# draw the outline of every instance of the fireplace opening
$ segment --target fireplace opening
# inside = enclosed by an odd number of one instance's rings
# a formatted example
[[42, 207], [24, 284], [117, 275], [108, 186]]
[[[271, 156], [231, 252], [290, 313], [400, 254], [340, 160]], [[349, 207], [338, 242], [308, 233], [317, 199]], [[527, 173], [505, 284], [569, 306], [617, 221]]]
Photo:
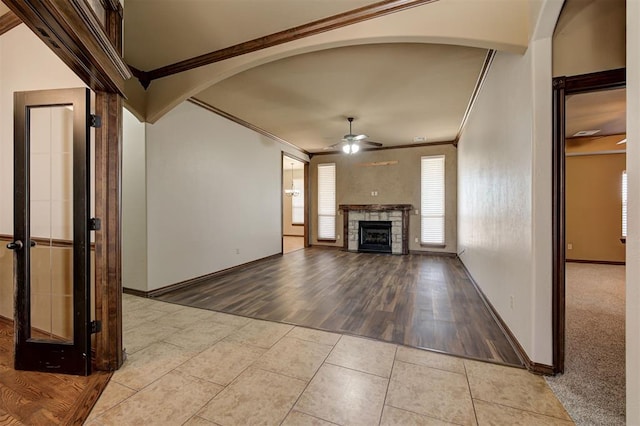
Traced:
[[391, 234], [391, 221], [359, 221], [359, 239], [358, 252], [392, 253]]

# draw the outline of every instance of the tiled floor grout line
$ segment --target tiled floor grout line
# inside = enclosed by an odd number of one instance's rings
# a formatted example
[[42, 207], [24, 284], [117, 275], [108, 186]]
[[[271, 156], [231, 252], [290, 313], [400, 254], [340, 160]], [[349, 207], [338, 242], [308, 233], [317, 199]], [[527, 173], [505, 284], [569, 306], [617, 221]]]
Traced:
[[392, 377], [393, 377], [393, 369], [394, 371], [398, 350], [398, 346], [396, 345], [393, 358], [391, 371], [390, 371], [388, 379], [382, 406], [378, 422], [378, 425], [380, 425], [382, 420], [382, 416], [383, 416], [387, 400], [390, 385]]
[[[326, 360], [330, 355], [343, 337], [341, 334], [340, 337], [333, 346], [333, 347], [325, 357], [320, 365], [309, 380], [302, 391], [287, 413], [287, 414], [280, 423], [280, 426], [284, 422], [294, 409], [296, 405], [313, 380], [322, 367], [326, 362]], [[310, 416], [333, 423], [328, 420], [324, 419], [312, 415]], [[302, 411], [300, 411], [307, 415], [311, 415]]]
[[473, 411], [476, 424], [477, 425], [479, 424], [477, 412], [470, 383], [468, 371], [466, 363], [463, 362], [463, 365], [465, 373], [465, 377], [471, 402], [472, 404]]
[[[510, 400], [505, 403], [492, 402], [481, 398], [474, 398], [472, 388], [470, 384], [470, 372], [475, 372], [476, 364], [470, 364], [466, 361], [486, 363], [480, 360], [469, 359], [462, 357], [454, 357], [462, 362], [463, 372], [453, 371], [429, 365], [430, 358], [407, 354], [405, 358], [409, 358], [409, 362], [398, 358], [405, 355], [401, 353], [401, 348], [423, 352], [433, 353], [439, 355], [453, 357], [447, 354], [388, 342], [364, 336], [359, 336], [327, 331], [304, 326], [274, 321], [244, 317], [232, 314], [199, 308], [192, 309], [206, 310], [234, 317], [246, 318], [247, 322], [239, 326], [234, 326], [228, 327], [232, 330], [224, 336], [212, 342], [207, 342], [203, 338], [204, 344], [209, 345], [202, 349], [196, 349], [194, 350], [163, 340], [168, 338], [167, 336], [153, 341], [129, 356], [134, 358], [140, 352], [156, 344], [166, 345], [177, 349], [184, 354], [189, 354], [185, 360], [181, 362], [170, 370], [148, 383], [138, 390], [134, 389], [127, 385], [114, 380], [116, 384], [123, 387], [122, 394], [125, 388], [134, 392], [120, 401], [116, 404], [102, 411], [91, 420], [99, 424], [104, 424], [100, 419], [113, 409], [124, 404], [133, 397], [149, 388], [162, 379], [166, 379], [167, 375], [174, 373], [181, 375], [188, 379], [202, 381], [202, 383], [210, 383], [220, 387], [220, 391], [209, 398], [198, 408], [194, 412], [183, 424], [188, 422], [195, 418], [201, 418], [209, 422], [211, 421], [198, 415], [203, 409], [228, 388], [236, 384], [245, 373], [250, 369], [264, 371], [284, 377], [300, 381], [304, 383], [303, 388], [282, 419], [279, 424], [283, 424], [294, 412], [300, 412], [296, 416], [304, 415], [316, 419], [334, 423], [324, 419], [316, 414], [311, 414], [301, 409], [294, 408], [300, 401], [302, 397], [309, 389], [310, 385], [324, 366], [329, 366], [345, 370], [342, 374], [346, 374], [350, 371], [365, 375], [374, 378], [387, 380], [381, 407], [378, 417], [377, 423], [371, 422], [371, 424], [381, 425], [386, 406], [400, 411], [397, 412], [391, 411], [389, 415], [393, 418], [398, 415], [401, 415], [401, 410], [419, 416], [436, 420], [445, 421], [431, 415], [413, 411], [405, 408], [397, 407], [388, 403], [391, 382], [394, 372], [396, 372], [396, 363], [403, 363], [417, 367], [435, 370], [445, 373], [464, 374], [468, 392], [471, 400], [475, 424], [479, 425], [479, 411], [483, 414], [483, 419], [487, 414], [484, 403], [501, 408], [498, 409], [506, 412], [510, 409], [522, 412], [526, 419], [530, 415], [541, 416], [552, 421], [552, 420], [573, 421], [571, 417], [565, 418], [561, 416], [552, 414], [546, 414], [535, 410], [538, 408], [543, 409], [543, 406], [526, 404], [526, 400], [522, 405], [531, 408], [522, 408], [517, 405], [521, 402], [517, 399]], [[244, 328], [250, 325], [254, 321], [263, 321], [273, 324], [281, 324], [290, 326], [288, 331], [278, 337], [267, 347], [257, 346], [251, 343], [240, 341], [230, 341], [229, 343], [250, 348], [260, 349], [259, 356], [238, 373], [228, 384], [224, 385], [187, 373], [183, 373], [178, 370], [190, 361], [234, 335]], [[320, 360], [314, 354], [314, 358], [319, 364], [309, 379], [296, 377], [286, 372], [295, 372], [296, 370], [285, 369], [284, 373], [280, 371], [272, 371], [267, 368], [258, 365], [274, 347], [283, 342], [286, 337], [297, 341], [330, 348], [325, 356]], [[347, 367], [342, 365], [327, 361], [341, 343], [348, 346], [346, 339], [343, 343], [344, 336], [360, 339], [364, 339], [373, 342], [385, 343], [394, 345], [394, 353], [390, 370], [388, 376], [381, 375], [356, 368], [356, 367], [367, 368], [360, 362], [353, 363], [349, 361], [347, 364], [355, 365], [355, 367]], [[316, 331], [321, 333], [325, 333], [338, 337], [334, 344], [328, 344], [317, 341], [324, 339], [321, 335], [314, 340], [313, 334], [308, 334], [300, 333], [303, 338], [290, 335], [297, 328], [303, 330]], [[475, 379], [474, 383], [483, 385], [493, 380], [487, 379], [488, 380], [481, 379], [485, 376], [476, 376], [483, 370], [479, 370], [474, 375]], [[382, 350], [366, 348], [365, 353], [371, 353], [377, 356], [388, 351], [386, 349]], [[263, 333], [252, 333], [247, 335], [249, 340], [254, 339], [259, 342], [261, 337], [263, 337]], [[175, 333], [179, 333], [183, 330], [188, 329], [199, 322], [195, 321], [186, 326], [178, 329]], [[290, 339], [286, 345], [294, 347], [300, 343], [293, 343]], [[513, 366], [491, 363], [487, 363], [507, 368]], [[319, 411], [321, 416], [332, 416], [324, 411]], [[163, 313], [169, 316], [183, 310]], [[137, 308], [142, 310], [149, 309], [149, 305]], [[480, 411], [476, 408], [476, 403], [480, 403]], [[231, 324], [220, 322], [219, 324], [230, 326]], [[149, 375], [139, 376], [146, 379]], [[270, 327], [266, 327], [266, 331], [271, 331]], [[378, 366], [377, 362], [370, 366]], [[201, 396], [207, 397], [208, 392]], [[138, 380], [138, 382], [144, 383], [144, 380]], [[174, 358], [180, 357], [179, 356], [174, 354]], [[357, 351], [355, 356], [359, 359]], [[189, 415], [188, 411], [182, 413]], [[103, 418], [109, 419], [111, 415]], [[184, 340], [187, 344], [191, 341]], [[190, 309], [187, 305], [184, 309]], [[150, 370], [151, 373], [158, 370]], [[453, 424], [457, 423], [445, 420]], [[345, 348], [341, 347], [340, 352]], [[387, 358], [387, 354], [382, 358]], [[423, 358], [425, 363], [421, 363]], [[553, 413], [554, 411], [545, 410]], [[376, 367], [372, 370], [378, 370]], [[312, 337], [304, 338], [311, 335]], [[218, 322], [212, 322], [218, 324]]]

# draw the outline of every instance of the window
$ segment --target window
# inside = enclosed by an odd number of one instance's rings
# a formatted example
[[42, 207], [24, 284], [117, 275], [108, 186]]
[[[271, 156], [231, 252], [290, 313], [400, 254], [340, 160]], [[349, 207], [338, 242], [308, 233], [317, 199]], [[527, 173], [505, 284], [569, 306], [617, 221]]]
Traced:
[[626, 171], [623, 171], [622, 176], [622, 233], [622, 237], [626, 239], [627, 233], [627, 176]]
[[421, 162], [421, 244], [443, 245], [445, 242], [444, 228], [445, 222], [445, 155], [432, 156], [422, 157]]
[[336, 183], [335, 172], [336, 170], [335, 163], [318, 164], [318, 239], [323, 239], [336, 240], [336, 221], [335, 217], [336, 213], [336, 198], [335, 189]]
[[304, 225], [304, 190], [303, 179], [298, 178], [293, 180], [293, 188], [299, 190], [299, 195], [292, 198], [292, 224], [297, 225]]

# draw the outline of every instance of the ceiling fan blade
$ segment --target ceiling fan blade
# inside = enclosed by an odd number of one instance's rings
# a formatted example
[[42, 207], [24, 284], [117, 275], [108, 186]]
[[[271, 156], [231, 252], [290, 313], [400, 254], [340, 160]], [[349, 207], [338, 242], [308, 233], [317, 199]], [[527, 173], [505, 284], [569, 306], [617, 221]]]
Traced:
[[367, 138], [367, 135], [361, 134], [353, 136], [352, 140], [356, 141], [360, 141]]
[[323, 150], [336, 150], [341, 149], [341, 147], [343, 144], [343, 142], [340, 142], [324, 147]]
[[382, 147], [383, 145], [383, 144], [378, 142], [370, 141], [363, 141], [360, 143], [364, 144], [371, 145], [369, 146]]

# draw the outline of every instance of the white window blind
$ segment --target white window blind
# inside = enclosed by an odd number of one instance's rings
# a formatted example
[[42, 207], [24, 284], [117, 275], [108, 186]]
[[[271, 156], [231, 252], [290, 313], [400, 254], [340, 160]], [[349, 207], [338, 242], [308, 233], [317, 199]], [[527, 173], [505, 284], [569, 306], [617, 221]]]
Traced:
[[622, 176], [622, 237], [626, 238], [627, 234], [627, 176], [626, 171], [623, 171]]
[[292, 198], [292, 224], [304, 224], [304, 190], [303, 179], [295, 178], [297, 179], [293, 179], [293, 187], [300, 191], [299, 195]]
[[335, 163], [318, 164], [318, 239], [336, 239], [336, 228], [335, 224], [336, 206], [336, 170]]
[[421, 162], [421, 244], [445, 244], [445, 234], [444, 230], [445, 220], [445, 155], [430, 156], [422, 157]]

